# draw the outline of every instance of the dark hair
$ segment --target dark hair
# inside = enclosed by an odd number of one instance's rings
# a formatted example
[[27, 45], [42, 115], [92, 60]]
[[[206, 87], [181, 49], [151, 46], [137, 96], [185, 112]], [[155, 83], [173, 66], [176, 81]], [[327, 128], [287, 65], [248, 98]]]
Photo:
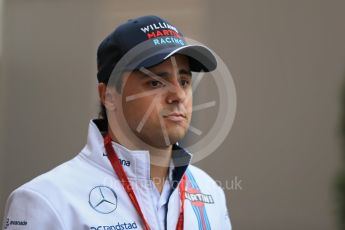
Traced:
[[106, 109], [102, 102], [100, 102], [100, 110], [98, 114], [98, 118], [101, 119], [105, 120], [106, 124], [108, 124], [108, 120], [106, 112]]
[[[100, 109], [98, 114], [98, 118], [101, 119], [103, 119], [106, 123], [107, 124], [108, 124], [108, 120], [107, 116], [106, 109], [103, 103], [100, 100]], [[122, 77], [118, 77], [116, 81], [114, 83], [110, 83], [110, 87], [112, 85], [115, 85], [115, 88], [118, 93], [121, 93], [122, 81], [123, 75], [120, 76]], [[108, 87], [108, 82], [104, 82], [104, 85], [105, 83]]]

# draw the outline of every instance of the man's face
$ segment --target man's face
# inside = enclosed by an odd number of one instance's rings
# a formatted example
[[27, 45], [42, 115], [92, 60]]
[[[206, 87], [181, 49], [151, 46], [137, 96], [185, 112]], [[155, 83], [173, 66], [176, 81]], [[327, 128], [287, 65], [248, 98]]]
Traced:
[[192, 79], [188, 58], [182, 55], [178, 54], [166, 60], [162, 63], [153, 67], [132, 72], [123, 78], [122, 99], [122, 107], [124, 116], [131, 130], [144, 142], [155, 147], [165, 147], [175, 143], [184, 137], [188, 130], [192, 114], [192, 89], [191, 85]]

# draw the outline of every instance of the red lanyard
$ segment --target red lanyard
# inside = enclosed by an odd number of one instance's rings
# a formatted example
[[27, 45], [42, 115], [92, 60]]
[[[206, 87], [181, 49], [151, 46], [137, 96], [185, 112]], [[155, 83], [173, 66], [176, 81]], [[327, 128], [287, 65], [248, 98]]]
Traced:
[[[150, 226], [146, 220], [138, 202], [129, 180], [126, 174], [112, 145], [111, 140], [111, 138], [108, 133], [104, 138], [104, 145], [107, 152], [107, 155], [115, 172], [120, 180], [130, 199], [141, 219], [143, 223], [146, 230], [151, 230]], [[181, 203], [180, 212], [177, 225], [176, 228], [178, 230], [183, 230], [184, 220], [184, 206], [185, 194], [186, 176], [184, 175], [181, 180], [179, 187], [180, 197]]]

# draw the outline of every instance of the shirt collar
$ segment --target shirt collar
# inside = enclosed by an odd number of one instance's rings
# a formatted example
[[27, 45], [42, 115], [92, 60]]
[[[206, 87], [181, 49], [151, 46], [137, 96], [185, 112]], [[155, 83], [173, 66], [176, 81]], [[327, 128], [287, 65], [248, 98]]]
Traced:
[[[88, 134], [87, 143], [81, 154], [108, 171], [114, 173], [113, 169], [107, 157], [103, 141], [103, 136], [107, 131], [107, 125], [104, 120], [98, 119], [90, 120]], [[130, 150], [120, 144], [113, 142], [113, 147], [119, 158], [128, 177], [132, 179], [150, 179], [150, 158], [149, 151], [145, 150]], [[168, 171], [170, 175], [169, 181], [171, 181], [172, 188], [176, 188], [191, 161], [192, 155], [188, 151], [176, 144], [173, 145], [172, 160], [173, 169]]]

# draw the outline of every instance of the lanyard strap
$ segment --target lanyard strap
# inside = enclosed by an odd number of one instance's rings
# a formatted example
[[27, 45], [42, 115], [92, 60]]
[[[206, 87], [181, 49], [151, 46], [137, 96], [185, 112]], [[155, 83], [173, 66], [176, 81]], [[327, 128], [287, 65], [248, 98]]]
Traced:
[[180, 199], [181, 204], [179, 217], [178, 222], [176, 228], [178, 230], [183, 230], [184, 220], [184, 205], [185, 195], [186, 179], [186, 175], [183, 175], [183, 176], [179, 185]]
[[[104, 145], [107, 152], [107, 155], [112, 166], [120, 181], [128, 195], [132, 203], [140, 217], [143, 223], [146, 230], [151, 230], [150, 226], [146, 220], [138, 202], [132, 187], [128, 178], [126, 174], [112, 145], [111, 138], [108, 133], [104, 138]], [[178, 221], [176, 228], [178, 230], [183, 230], [184, 218], [184, 205], [185, 195], [186, 177], [184, 174], [179, 185], [180, 199], [181, 203]]]

